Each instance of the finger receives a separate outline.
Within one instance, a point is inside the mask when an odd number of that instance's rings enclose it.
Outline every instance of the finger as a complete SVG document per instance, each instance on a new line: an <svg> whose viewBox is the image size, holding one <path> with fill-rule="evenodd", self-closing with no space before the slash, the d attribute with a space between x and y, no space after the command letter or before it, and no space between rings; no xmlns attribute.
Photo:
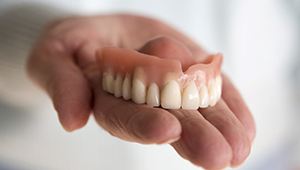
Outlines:
<svg viewBox="0 0 300 170"><path fill-rule="evenodd" d="M200 112L205 118L207 120L221 132L230 145L232 149L232 154L233 152L231 163L232 166L236 166L242 163L247 157L249 155L251 146L246 132L244 127L243 126L231 111L223 100L220 100L214 107L210 107L205 109L199 109Z"/></svg>
<svg viewBox="0 0 300 170"><path fill-rule="evenodd" d="M47 91L52 100L54 107L58 113L58 116L61 123L65 130L70 131L83 127L86 123L90 114L91 110L90 104L91 100L91 93L89 85L87 81L81 71L73 61L72 56L60 51L55 49L53 50L42 49L34 52L29 60L27 65L29 74L41 87Z"/></svg>
<svg viewBox="0 0 300 170"><path fill-rule="evenodd" d="M242 123L246 130L250 141L252 142L255 137L255 133L256 133L254 120L251 113L248 108L238 91L231 82L227 76L223 75L223 84L222 97L230 109L236 116L240 121Z"/></svg>
<svg viewBox="0 0 300 170"><path fill-rule="evenodd" d="M118 99L111 95L101 90L101 83L95 86L95 94L94 115L98 123L112 135L128 141L131 141L145 144L149 144L156 143L156 144L169 143L175 141L180 137L181 131L181 126L178 120L171 114L167 111L159 108L155 108L149 107L145 105L139 105L135 104L130 101L125 101L122 99Z"/></svg>
<svg viewBox="0 0 300 170"><path fill-rule="evenodd" d="M194 58L192 55L191 51L183 44L177 40L170 37L162 36L149 40L144 46L143 45L139 51L143 53L152 55L157 56L161 58L171 59L175 59L179 61L181 64L184 70L188 68L193 62Z"/></svg>
<svg viewBox="0 0 300 170"><path fill-rule="evenodd" d="M175 149L181 156L195 164L203 167L206 169L220 169L224 168L229 165L232 157L231 149L228 143L219 131L206 120L204 118L198 111L186 110L170 110L179 120L182 126L182 134L180 140L172 144Z"/></svg>
<svg viewBox="0 0 300 170"><path fill-rule="evenodd" d="M236 165L240 163L248 156L250 148L248 140L247 135L244 130L243 127L227 107L226 105L220 107L223 109L226 114L222 115L213 112L218 112L221 110L211 109L207 110L209 111L204 111L204 116L208 116L205 113L212 112L214 113L210 115L217 115L214 119L214 117L208 119L224 136L232 147L233 155L232 162L231 160L232 165ZM169 38L165 37L160 37L162 38L157 38L147 43L141 50L143 52L163 57L173 57L172 50L173 52L175 47L180 52L180 56L185 56L186 59L191 54L187 50L173 40ZM224 125L229 125L228 129L222 126ZM236 131L235 128L239 128ZM175 53L178 54L178 52Z"/></svg>
<svg viewBox="0 0 300 170"><path fill-rule="evenodd" d="M187 111L183 110L179 111L174 110L170 110L181 122L183 132L180 140L173 145L177 152L183 157L189 160L193 163L197 165L202 166L209 169L220 169L225 167L230 164L231 158L231 149L229 145L221 133L201 116L198 111ZM183 45L176 41L167 37L159 37L147 43L142 47L140 51L151 55L155 55L164 58L170 58L174 57L174 52L175 50L177 56L174 58L178 58L184 65L189 65L189 63L184 63L191 54Z"/></svg>

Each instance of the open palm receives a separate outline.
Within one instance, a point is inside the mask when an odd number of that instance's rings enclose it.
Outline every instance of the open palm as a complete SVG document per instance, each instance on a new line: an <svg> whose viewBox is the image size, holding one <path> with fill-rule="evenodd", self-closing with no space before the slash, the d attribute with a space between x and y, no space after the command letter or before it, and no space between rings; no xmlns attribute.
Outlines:
<svg viewBox="0 0 300 170"><path fill-rule="evenodd" d="M130 15L106 15L108 16L77 17L60 20L48 26L34 47L28 62L28 71L31 76L41 87L45 89L51 98L58 113L60 121L66 130L70 131L80 128L85 125L91 113L93 113L98 123L111 134L125 140L146 144L157 143L155 144L170 143L181 156L195 164L210 169L219 169L229 165L236 166L243 162L249 154L252 141L255 135L255 128L253 119L250 113L238 92L226 76L223 76L223 91L222 98L214 107L196 110L167 110L159 108L154 108L144 105L138 105L131 102L116 98L102 91L96 59L96 51L107 46L112 46L133 49L139 49L151 39L160 36L161 47L146 52L158 55L172 55L172 42L168 37L183 43L193 55L205 56L207 53L186 36L167 25L159 21L148 18Z"/></svg>

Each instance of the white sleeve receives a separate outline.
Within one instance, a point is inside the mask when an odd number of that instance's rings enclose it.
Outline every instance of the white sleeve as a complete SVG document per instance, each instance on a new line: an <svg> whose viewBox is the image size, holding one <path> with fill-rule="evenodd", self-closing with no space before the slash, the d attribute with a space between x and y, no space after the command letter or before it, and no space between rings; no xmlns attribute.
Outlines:
<svg viewBox="0 0 300 170"><path fill-rule="evenodd" d="M31 82L26 75L25 68L26 59L33 43L38 36L43 26L56 18L66 16L71 14L71 12L64 11L61 9L56 9L52 7L33 4L14 6L4 10L1 7L0 14L0 101L15 106L25 106L33 104L40 99L41 94L33 86Z"/></svg>

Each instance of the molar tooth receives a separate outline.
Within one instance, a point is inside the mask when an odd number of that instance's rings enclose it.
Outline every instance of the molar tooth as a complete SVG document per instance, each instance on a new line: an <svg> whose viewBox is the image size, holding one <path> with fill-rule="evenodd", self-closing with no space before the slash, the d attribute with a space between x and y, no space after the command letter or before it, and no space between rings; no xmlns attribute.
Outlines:
<svg viewBox="0 0 300 170"><path fill-rule="evenodd" d="M147 94L146 100L148 105L153 106L159 106L160 104L160 97L159 88L157 84L155 83L151 83L148 89Z"/></svg>
<svg viewBox="0 0 300 170"><path fill-rule="evenodd" d="M102 76L102 89L105 91L107 91L107 86L106 88L107 81L107 77L106 73L103 73Z"/></svg>
<svg viewBox="0 0 300 170"><path fill-rule="evenodd" d="M125 76L122 86L122 95L125 100L127 100L131 99L131 78L130 74L127 73Z"/></svg>
<svg viewBox="0 0 300 170"><path fill-rule="evenodd" d="M209 96L209 104L210 106L214 106L217 102L218 101L217 90L216 83L214 79L211 79L209 82L208 90Z"/></svg>
<svg viewBox="0 0 300 170"><path fill-rule="evenodd" d="M132 84L132 99L135 103L140 104L142 104L146 102L146 87L144 83L143 82L144 78L144 74L142 69L140 68L136 68L134 72L134 74Z"/></svg>
<svg viewBox="0 0 300 170"><path fill-rule="evenodd" d="M181 105L181 93L179 84L174 80L171 80L164 86L162 91L161 94L161 105L163 108L170 109L179 109Z"/></svg>
<svg viewBox="0 0 300 170"><path fill-rule="evenodd" d="M215 79L217 84L222 84L222 79L221 75L218 75L218 77L217 75Z"/></svg>
<svg viewBox="0 0 300 170"><path fill-rule="evenodd" d="M194 81L191 81L184 90L182 96L182 108L185 109L198 109L200 100L199 98L199 94L198 90Z"/></svg>
<svg viewBox="0 0 300 170"><path fill-rule="evenodd" d="M121 74L117 74L117 76L114 83L114 96L117 97L121 97L122 95L122 86L123 80L121 79L123 79Z"/></svg>
<svg viewBox="0 0 300 170"><path fill-rule="evenodd" d="M218 75L216 78L217 92L217 98L220 99L222 94L222 79L221 75Z"/></svg>
<svg viewBox="0 0 300 170"><path fill-rule="evenodd" d="M209 103L209 96L207 87L204 85L203 84L200 88L199 93L200 101L200 105L199 103L200 108L204 108L208 107Z"/></svg>
<svg viewBox="0 0 300 170"><path fill-rule="evenodd" d="M108 92L113 94L114 92L114 77L112 71L107 71L109 72L104 72L103 74L103 78L102 82L103 90L104 90Z"/></svg>

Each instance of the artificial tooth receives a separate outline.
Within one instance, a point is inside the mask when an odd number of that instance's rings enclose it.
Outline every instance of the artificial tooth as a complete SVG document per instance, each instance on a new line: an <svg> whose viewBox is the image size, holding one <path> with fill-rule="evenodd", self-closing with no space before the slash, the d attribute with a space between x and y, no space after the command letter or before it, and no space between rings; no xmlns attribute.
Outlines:
<svg viewBox="0 0 300 170"><path fill-rule="evenodd" d="M209 105L211 106L213 106L217 103L218 97L216 83L217 82L213 79L212 78L209 82L208 88L209 98Z"/></svg>
<svg viewBox="0 0 300 170"><path fill-rule="evenodd" d="M107 91L108 92L113 94L114 92L114 77L112 72L110 71L106 72L103 73L103 78L102 82L103 90Z"/></svg>
<svg viewBox="0 0 300 170"><path fill-rule="evenodd" d="M131 99L131 78L130 74L126 74L126 75L123 82L122 87L122 95L125 100L127 100Z"/></svg>
<svg viewBox="0 0 300 170"><path fill-rule="evenodd" d="M217 90L217 98L220 99L222 94L222 78L219 74L216 78Z"/></svg>
<svg viewBox="0 0 300 170"><path fill-rule="evenodd" d="M151 83L147 91L147 94L146 101L149 106L159 106L160 104L160 94L158 85L155 83Z"/></svg>
<svg viewBox="0 0 300 170"><path fill-rule="evenodd" d="M114 96L117 97L121 97L122 95L122 86L123 80L121 79L123 79L121 74L117 74L117 76L114 83Z"/></svg>
<svg viewBox="0 0 300 170"><path fill-rule="evenodd" d="M161 94L161 105L163 108L170 109L179 109L181 105L181 93L179 84L174 80L171 80L164 86L162 91Z"/></svg>
<svg viewBox="0 0 300 170"><path fill-rule="evenodd" d="M146 87L143 81L144 77L144 74L142 69L140 68L136 68L134 72L134 74L132 84L132 89L131 96L133 101L138 104L142 104L146 102Z"/></svg>
<svg viewBox="0 0 300 170"><path fill-rule="evenodd" d="M215 80L216 78L216 83L218 84L222 84L222 77L220 75L216 76Z"/></svg>
<svg viewBox="0 0 300 170"><path fill-rule="evenodd" d="M191 81L184 90L182 96L182 108L185 109L197 109L199 106L200 99L199 98L199 93L196 85L194 81Z"/></svg>
<svg viewBox="0 0 300 170"><path fill-rule="evenodd" d="M176 75L173 73L169 72L165 74L163 84L166 84L171 81L175 79L176 79Z"/></svg>
<svg viewBox="0 0 300 170"><path fill-rule="evenodd" d="M209 96L207 87L204 85L202 85L199 90L199 96L200 100L199 104L200 102L199 107L201 108L205 108L209 106Z"/></svg>
<svg viewBox="0 0 300 170"><path fill-rule="evenodd" d="M106 86L107 82L105 81L107 81L107 77L105 73L103 73L102 78L102 89L105 91L107 91L107 87Z"/></svg>

